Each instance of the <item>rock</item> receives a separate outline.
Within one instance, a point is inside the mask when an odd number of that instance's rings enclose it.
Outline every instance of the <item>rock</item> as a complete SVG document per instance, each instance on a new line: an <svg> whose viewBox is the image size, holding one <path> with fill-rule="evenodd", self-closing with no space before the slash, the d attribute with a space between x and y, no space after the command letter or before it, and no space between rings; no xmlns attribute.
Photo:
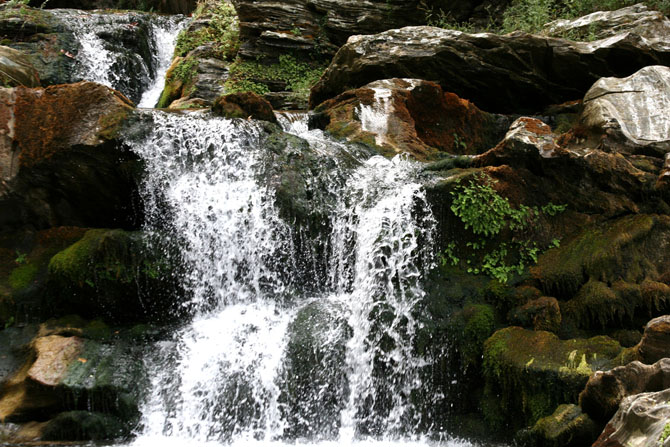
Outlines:
<svg viewBox="0 0 670 447"><path fill-rule="evenodd" d="M316 108L312 119L333 136L351 141L364 143L386 154L394 155L398 153L407 152L421 160L434 157L441 152L457 155L473 155L487 149L499 141L509 123L507 117L484 113L471 103L453 94L443 92L439 85L432 82L413 79L390 79L374 82L355 90L351 90L323 103Z"/></svg>
<svg viewBox="0 0 670 447"><path fill-rule="evenodd" d="M541 331L531 331L517 327L509 327L496 332L485 342L484 355L484 375L486 382L485 397L488 401L488 408L485 408L485 415L490 422L499 426L506 425L518 429L535 423L542 417L547 416L561 403L576 402L579 394L593 372L609 364L622 351L619 343L605 336L599 336L588 339L561 340L553 333Z"/></svg>
<svg viewBox="0 0 670 447"><path fill-rule="evenodd" d="M315 0L294 0L279 2L264 0L259 1L233 0L239 15L242 44L240 54L246 59L269 58L276 58L278 54L293 52L306 57L334 54L338 47L345 43L349 36L359 34L371 34L408 25L424 25L431 14L442 13L452 18L456 22L463 22L472 19L487 24L490 17L498 17L503 8L507 5L508 1L463 1L457 2L441 0L418 1L386 0L359 1Z"/></svg>
<svg viewBox="0 0 670 447"><path fill-rule="evenodd" d="M259 95L252 92L244 92L224 95L216 99L212 107L213 114L230 118L249 118L262 120L276 123L277 121L271 106L269 102Z"/></svg>
<svg viewBox="0 0 670 447"><path fill-rule="evenodd" d="M580 120L581 124L592 132L595 140L602 140L602 144L611 151L618 151L638 153L663 157L670 151L670 120L664 112L670 107L670 68L663 66L648 66L625 78L602 78L596 82L586 94L584 98L585 107ZM670 20L667 25L670 31Z"/></svg>
<svg viewBox="0 0 670 447"><path fill-rule="evenodd" d="M346 404L348 393L347 375L345 369L346 342L352 334L342 310L329 304L315 301L306 305L296 315L288 329L289 339L286 349L285 359L280 379L282 392L279 398L281 411L288 423L287 430L284 435L290 438L306 438L326 436L336 436L339 430L338 417ZM318 394L319 398L318 403L306 397Z"/></svg>
<svg viewBox="0 0 670 447"><path fill-rule="evenodd" d="M25 55L20 51L4 46L0 46L0 85L7 87L25 86L28 87L38 87L40 84L39 74Z"/></svg>
<svg viewBox="0 0 670 447"><path fill-rule="evenodd" d="M608 38L621 33L630 32L647 39L657 39L670 33L670 21L662 12L650 10L643 3L638 4L612 11L598 11L576 19L561 19L546 24L542 33L556 37L562 37L574 40L592 40Z"/></svg>
<svg viewBox="0 0 670 447"><path fill-rule="evenodd" d="M161 252L159 247L151 243L144 233L97 229L88 231L80 240L51 258L48 268L47 291L47 302L52 315L63 315L75 313L87 318L102 317L109 321L122 323L171 320L176 317L174 297L178 295L169 254Z"/></svg>
<svg viewBox="0 0 670 447"><path fill-rule="evenodd" d="M608 371L597 371L589 379L584 389L579 396L579 402L582 409L594 420L604 424L614 415L625 397L645 392L659 391L670 388L670 359L665 358L660 360L652 365L646 365L638 361L634 361L624 366L620 366Z"/></svg>
<svg viewBox="0 0 670 447"><path fill-rule="evenodd" d="M542 36L514 33L506 35L497 35L485 33L471 34L431 27L407 27L372 35L351 37L340 49L310 95L310 109L352 87L359 87L375 80L405 77L436 80L445 91L453 92L489 112L530 112L542 109L549 105L581 98L596 80L604 76L627 76L645 65L670 65L670 46L666 35L650 40L633 33L622 33L600 41L584 43ZM616 61L625 59L629 62L623 66Z"/></svg>
<svg viewBox="0 0 670 447"><path fill-rule="evenodd" d="M132 428L125 424L119 417L97 412L83 411L71 411L59 413L56 417L48 421L40 429L39 439L46 441L94 441L115 440L120 438L129 436Z"/></svg>
<svg viewBox="0 0 670 447"><path fill-rule="evenodd" d="M589 445L597 438L599 431L594 422L585 414L584 414L579 406L572 404L564 404L558 406L554 413L538 420L534 426L529 430L523 430L517 437L518 442L523 445L530 446L555 447L578 447Z"/></svg>
<svg viewBox="0 0 670 447"><path fill-rule="evenodd" d="M64 0L30 0L28 4L33 7L50 9L57 8L70 8L86 10L103 9L127 9L152 11L169 14L190 14L195 9L197 0L146 0L142 1L138 0L123 1L113 0L74 0L76 1Z"/></svg>
<svg viewBox="0 0 670 447"><path fill-rule="evenodd" d="M84 341L77 337L63 337L54 335L36 339L33 345L36 357L35 361L30 368L27 373L28 378L38 384L48 387L54 387L61 383L65 377L70 366L81 353L83 349Z"/></svg>
<svg viewBox="0 0 670 447"><path fill-rule="evenodd" d="M132 226L137 216L134 207L137 184L134 176L139 172L137 157L118 143L119 132L124 124L132 115L133 107L122 94L101 85L88 82L31 89L22 87L0 90L0 129L5 129L0 138L0 169L0 230L16 228L28 222L35 228L65 225L86 226Z"/></svg>
<svg viewBox="0 0 670 447"><path fill-rule="evenodd" d="M593 447L620 447L632 445L639 447L662 447L667 446L670 432L670 407L667 403L670 399L670 389L651 393L643 393L627 397L622 400L620 407L603 432L593 445Z"/></svg>
<svg viewBox="0 0 670 447"><path fill-rule="evenodd" d="M644 363L652 364L664 358L670 357L670 315L663 315L648 322L645 328L643 336L637 348L638 351Z"/></svg>
<svg viewBox="0 0 670 447"><path fill-rule="evenodd" d="M508 318L511 324L529 327L536 331L547 331L556 333L560 330L561 320L560 306L556 298L544 296L530 301L520 307L513 310Z"/></svg>

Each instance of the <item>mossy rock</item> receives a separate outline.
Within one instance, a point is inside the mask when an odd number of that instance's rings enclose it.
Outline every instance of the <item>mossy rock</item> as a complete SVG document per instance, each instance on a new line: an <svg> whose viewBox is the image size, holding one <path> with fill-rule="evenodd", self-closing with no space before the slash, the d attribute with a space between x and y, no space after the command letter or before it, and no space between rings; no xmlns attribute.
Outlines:
<svg viewBox="0 0 670 447"><path fill-rule="evenodd" d="M283 434L292 438L337 435L340 425L332 421L340 421L338 416L346 404L348 384L345 365L346 361L346 343L351 333L341 309L329 303L315 301L304 306L296 315L288 330L289 337L281 376L282 392L279 398L282 413L288 422L288 428ZM313 399L316 395L320 396L317 402Z"/></svg>
<svg viewBox="0 0 670 447"><path fill-rule="evenodd" d="M102 317L112 322L125 323L170 319L177 315L171 312L173 303L170 298L174 296L176 284L169 256L151 247L144 233L119 230L96 229L87 231L81 240L55 255L49 262L48 275L49 294L55 315L76 313L86 318Z"/></svg>
<svg viewBox="0 0 670 447"><path fill-rule="evenodd" d="M551 415L541 418L531 429L523 430L517 435L516 440L519 444L526 446L551 447L580 447L593 444L600 431L598 426L584 413L578 405L572 404L564 404L557 407Z"/></svg>
<svg viewBox="0 0 670 447"><path fill-rule="evenodd" d="M491 404L487 416L491 422L502 422L505 427L515 430L534 424L540 418L549 415L559 404L577 402L578 395L593 372L613 366L613 360L621 353L622 349L618 342L605 336L599 336L588 339L561 340L553 333L542 331L532 331L517 327L509 327L496 332L485 343L483 364L486 383L486 394Z"/></svg>
<svg viewBox="0 0 670 447"><path fill-rule="evenodd" d="M71 411L58 414L55 418L49 420L41 430L41 440L46 441L96 441L115 440L129 436L132 428L125 424L117 417L102 413L83 411Z"/></svg>

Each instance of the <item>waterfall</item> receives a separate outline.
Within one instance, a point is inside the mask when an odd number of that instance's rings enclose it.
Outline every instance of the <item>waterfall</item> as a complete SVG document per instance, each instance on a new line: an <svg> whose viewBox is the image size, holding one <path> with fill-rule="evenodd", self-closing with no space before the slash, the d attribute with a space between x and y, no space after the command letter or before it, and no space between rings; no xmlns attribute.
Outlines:
<svg viewBox="0 0 670 447"><path fill-rule="evenodd" d="M163 16L154 14L127 12L121 13L93 12L65 9L56 9L51 12L58 17L72 33L78 44L78 48L64 49L76 62L74 76L75 80L86 80L96 82L118 90L136 102L142 102L142 107L152 106L157 102L162 86L162 78L170 63L176 36L186 20L181 16Z"/></svg>
<svg viewBox="0 0 670 447"><path fill-rule="evenodd" d="M283 116L284 128L306 139L311 149L333 168L332 178L342 178L328 192L336 197L329 210L329 232L320 236L326 239L326 278L311 278L326 287L321 293L295 280L300 275L291 259L306 255L295 251L292 226L281 218L271 188L258 178L267 144L264 139L272 128L258 122L217 118L200 113L180 114L146 110L153 124L148 134L129 143L146 164L144 195L149 232L168 234L179 247L184 268L184 305L192 317L168 339L157 343L146 363L152 375L152 389L143 410L142 427L133 445L280 445L296 441L318 445L427 445L416 429L420 417L412 403L413 392L422 387L419 370L426 362L413 353L413 338L418 326L412 311L423 296L421 277L431 265L433 221L420 183L418 164L401 155L391 160L378 156L364 156L341 143L334 142L319 131L307 131L305 115ZM343 157L357 160L350 166L325 161Z"/></svg>

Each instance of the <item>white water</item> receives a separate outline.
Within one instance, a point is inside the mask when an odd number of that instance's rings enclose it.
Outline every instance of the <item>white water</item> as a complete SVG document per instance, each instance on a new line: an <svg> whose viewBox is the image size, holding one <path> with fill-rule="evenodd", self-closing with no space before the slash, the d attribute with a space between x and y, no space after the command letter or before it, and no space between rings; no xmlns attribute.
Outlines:
<svg viewBox="0 0 670 447"><path fill-rule="evenodd" d="M430 265L432 222L417 175L418 165L402 156L389 160L378 156L362 161L358 168L336 174L346 180L332 188L337 197L330 215L332 231L328 238L327 290L314 297L301 292L301 285L291 282L297 273L288 258L305 255L293 251L290 227L277 216L272 191L258 182L256 175L263 151L259 123L153 112L155 127L146 139L132 144L147 166L145 197L150 228L170 229L179 240L185 270L186 306L194 312L193 320L175 333L173 339L158 344L148 366L153 373L151 394L143 409L142 428L132 446L208 446L213 445L265 446L297 443L322 446L415 446L436 445L465 446L471 443L445 438L434 442L421 437L416 428L420 418L410 402L411 393L422 386L418 370L425 362L412 354L412 340L418 325L411 312L423 295L419 278ZM321 385L291 404L292 370L286 358L296 317L316 303L324 321L314 339L325 360L310 371ZM332 143L319 132L307 132L303 116L285 120L287 128L307 138L315 152L335 159L345 146ZM306 438L293 438L295 419L311 434ZM323 400L336 395L335 407Z"/></svg>

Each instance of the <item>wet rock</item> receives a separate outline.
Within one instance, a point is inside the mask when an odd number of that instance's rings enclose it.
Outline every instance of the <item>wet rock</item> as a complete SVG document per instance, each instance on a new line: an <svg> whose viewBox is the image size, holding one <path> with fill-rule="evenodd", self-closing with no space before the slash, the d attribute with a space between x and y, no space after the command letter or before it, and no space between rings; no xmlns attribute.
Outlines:
<svg viewBox="0 0 670 447"><path fill-rule="evenodd" d="M230 118L246 118L257 119L276 123L277 121L271 106L269 102L259 95L252 92L244 92L231 94L221 96L213 103L212 110L214 114Z"/></svg>
<svg viewBox="0 0 670 447"><path fill-rule="evenodd" d="M0 46L0 85L7 87L25 86L28 87L38 87L40 83L39 75L26 56L21 52L10 47Z"/></svg>
<svg viewBox="0 0 670 447"><path fill-rule="evenodd" d="M517 436L517 440L523 445L549 447L578 447L589 445L597 438L599 431L595 423L585 414L584 414L579 406L572 404L564 404L559 406L552 415L541 418L531 429L521 431Z"/></svg>
<svg viewBox="0 0 670 447"><path fill-rule="evenodd" d="M508 319L513 325L520 325L538 331L547 331L556 333L560 330L561 320L560 306L556 298L550 297L541 297L530 301L518 308L514 309Z"/></svg>
<svg viewBox="0 0 670 447"><path fill-rule="evenodd" d="M663 111L670 107L670 68L663 66L650 66L642 69L626 78L603 78L597 81L586 94L584 98L585 107L580 120L581 124L593 132L595 138L602 140L602 144L609 150L638 153L663 157L670 149L670 120Z"/></svg>
<svg viewBox="0 0 670 447"><path fill-rule="evenodd" d="M643 362L649 364L654 363L664 358L670 357L670 315L663 315L648 322L645 328L643 336L637 348Z"/></svg>
<svg viewBox="0 0 670 447"><path fill-rule="evenodd" d="M670 425L668 421L670 417L670 407L667 403L670 399L670 388L659 392L637 394L623 399L619 409L600 436L593 445L593 447L619 447L633 445L640 447L652 447L667 446L670 432Z"/></svg>
<svg viewBox="0 0 670 447"><path fill-rule="evenodd" d="M95 441L114 440L129 436L131 427L130 427L117 417L103 413L86 411L70 411L60 413L54 418L45 423L43 427L40 427L40 433L39 439L46 441Z"/></svg>
<svg viewBox="0 0 670 447"><path fill-rule="evenodd" d="M65 225L88 226L131 226L137 216L133 207L136 184L135 176L139 171L136 157L118 143L119 132L134 110L128 100L120 93L98 84L87 82L54 86L43 89L30 89L22 87L1 90L0 95L0 129L4 129L0 149L0 229L12 229L28 223L35 228Z"/></svg>
<svg viewBox="0 0 670 447"><path fill-rule="evenodd" d="M313 87L310 98L311 109L351 87L359 87L375 80L405 77L436 80L445 91L453 92L489 112L530 112L542 109L551 104L556 104L582 97L595 81L604 76L627 76L647 65L666 65L670 63L670 53L666 33L655 40L649 40L631 32L622 33L600 41L584 43L542 36L515 33L506 35L472 34L430 27L407 27L374 35L351 37L339 51L318 83ZM623 59L628 61L624 66L617 62Z"/></svg>
<svg viewBox="0 0 670 447"><path fill-rule="evenodd" d="M531 331L517 327L508 327L493 334L485 343L484 356L484 374L486 381L485 397L488 403L484 414L490 422L498 426L507 426L518 429L536 423L541 417L548 416L561 403L576 402L579 394L593 372L606 366L621 352L621 347L616 341L604 336L582 339L561 340L553 333L541 331Z"/></svg>
<svg viewBox="0 0 670 447"><path fill-rule="evenodd" d="M598 371L594 373L579 396L579 402L582 409L594 420L603 424L607 422L617 411L624 398L645 392L654 392L670 388L670 359L665 358L660 360L652 365L646 365L638 361L634 361L624 366L620 366L608 371Z"/></svg>
<svg viewBox="0 0 670 447"><path fill-rule="evenodd" d="M612 11L598 11L576 19L563 19L550 22L544 26L543 34L575 40L592 40L608 38L620 33L631 32L647 39L657 39L670 33L670 21L663 13L649 9L646 5L641 3Z"/></svg>
<svg viewBox="0 0 670 447"><path fill-rule="evenodd" d="M153 248L145 233L98 229L86 232L82 239L52 257L49 263L47 284L48 296L47 302L53 315L76 313L88 318L103 317L109 321L122 323L170 320L176 317L173 307L177 290L172 277L175 272L172 268L170 258L157 247Z"/></svg>
<svg viewBox="0 0 670 447"><path fill-rule="evenodd" d="M288 430L283 434L291 438L336 436L339 429L339 416L346 403L347 397L347 375L344 368L347 340L350 336L350 331L341 309L327 303L313 302L302 308L288 328L289 339L286 349L286 354L281 376L282 387L283 391L279 398L282 413L288 422ZM319 395L318 403L309 397Z"/></svg>
<svg viewBox="0 0 670 447"><path fill-rule="evenodd" d="M384 154L394 155L405 151L422 160L434 157L439 153L459 155L470 155L479 153L497 144L510 122L506 117L483 112L471 103L453 94L443 92L439 85L432 82L413 79L391 79L373 82L356 90L348 91L319 105L312 120L335 137L369 145Z"/></svg>
<svg viewBox="0 0 670 447"><path fill-rule="evenodd" d="M86 10L101 9L127 9L152 11L170 14L189 14L195 9L197 0L130 0L121 1L115 0L50 0L46 1L42 0L31 0L28 5L39 8L42 7L47 9L62 8L70 8Z"/></svg>

